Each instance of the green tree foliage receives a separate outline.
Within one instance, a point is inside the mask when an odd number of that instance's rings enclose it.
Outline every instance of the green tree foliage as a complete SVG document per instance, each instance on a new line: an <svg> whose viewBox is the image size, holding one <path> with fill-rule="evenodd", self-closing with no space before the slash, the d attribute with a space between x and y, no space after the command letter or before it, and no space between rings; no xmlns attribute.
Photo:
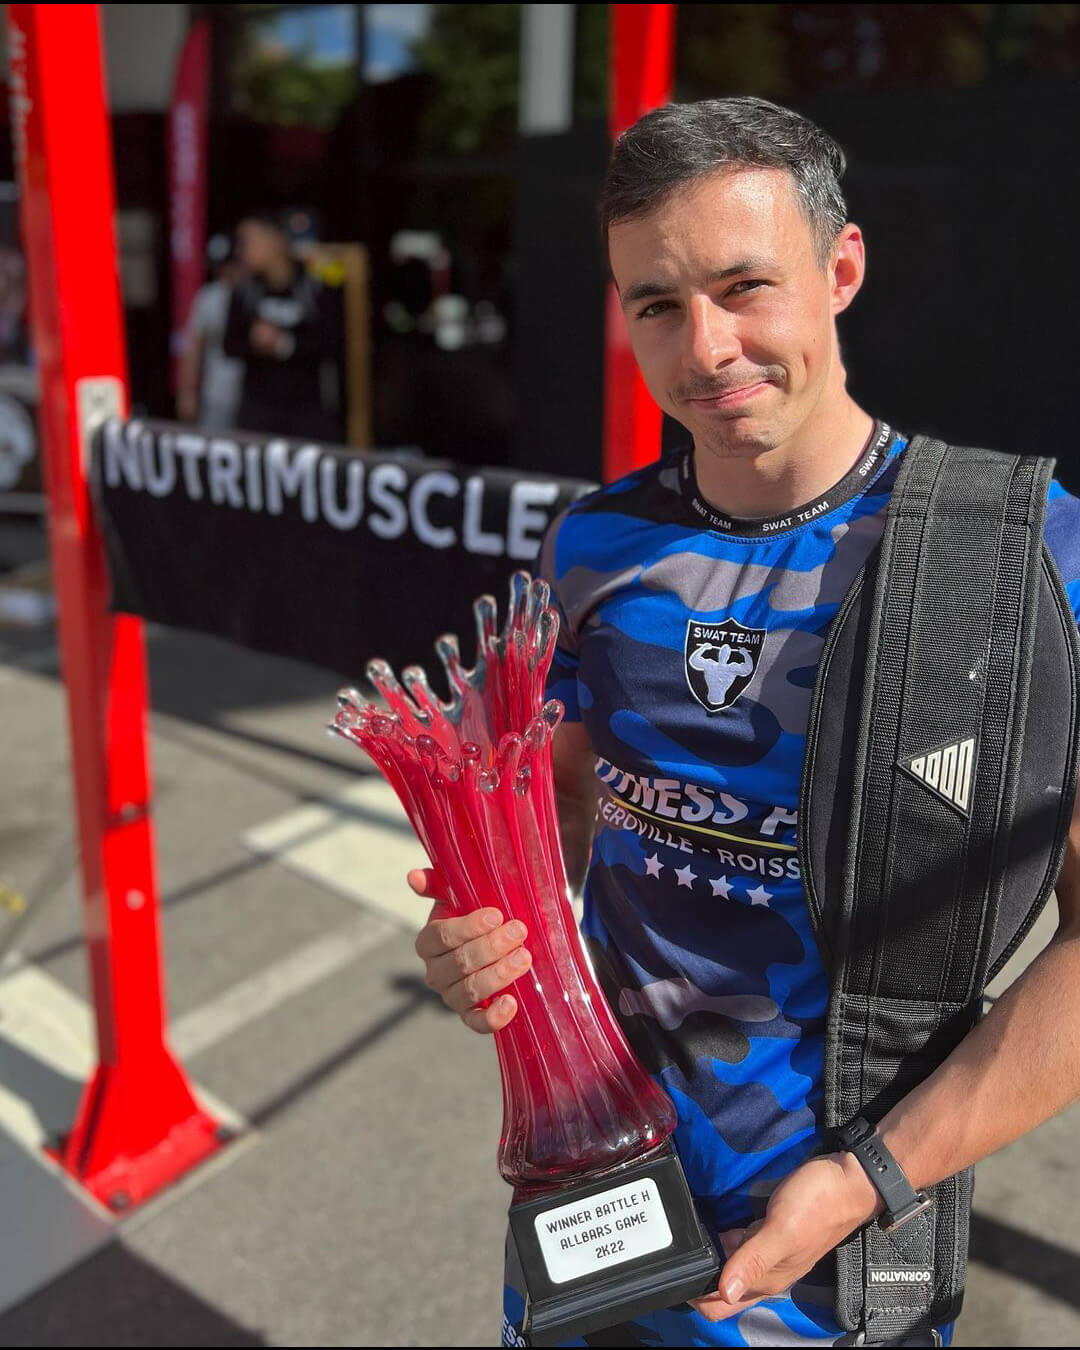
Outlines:
<svg viewBox="0 0 1080 1350"><path fill-rule="evenodd" d="M432 95L420 130L424 157L502 153L511 149L516 134L518 105L520 26L520 4L434 4L428 34L413 43L412 52L419 68L433 77Z"/></svg>
<svg viewBox="0 0 1080 1350"><path fill-rule="evenodd" d="M336 64L318 59L314 50L297 49L275 40L274 26L276 15L276 11L261 15L254 15L238 27L236 48L230 72L233 108L254 120L327 129L334 124L342 107L355 96L358 76L354 55ZM252 11L263 7L250 6Z"/></svg>

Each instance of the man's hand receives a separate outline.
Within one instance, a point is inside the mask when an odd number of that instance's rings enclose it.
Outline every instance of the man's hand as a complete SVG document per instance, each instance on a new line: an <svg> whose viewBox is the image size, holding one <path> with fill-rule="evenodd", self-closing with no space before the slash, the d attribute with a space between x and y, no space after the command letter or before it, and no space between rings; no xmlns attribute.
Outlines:
<svg viewBox="0 0 1080 1350"><path fill-rule="evenodd" d="M265 355L281 357L283 353L284 340L287 336L283 329L260 318L253 323L250 332L250 338L253 349Z"/></svg>
<svg viewBox="0 0 1080 1350"><path fill-rule="evenodd" d="M507 1025L517 1012L517 1000L510 994L497 995L532 966L531 953L522 945L528 933L524 924L517 920L506 923L498 909L487 908L459 917L451 917L445 901L440 898L438 873L433 869L415 869L408 874L407 881L415 893L435 900L428 922L416 938L415 950L426 965L425 981L471 1029L481 1034L498 1031Z"/></svg>
<svg viewBox="0 0 1080 1350"><path fill-rule="evenodd" d="M783 1293L853 1231L883 1211L883 1202L853 1154L839 1153L808 1160L779 1185L770 1198L765 1217L745 1229L731 1230L719 1235L726 1259L716 1292L693 1302L693 1306L709 1321L718 1321L738 1314L761 1299Z"/></svg>

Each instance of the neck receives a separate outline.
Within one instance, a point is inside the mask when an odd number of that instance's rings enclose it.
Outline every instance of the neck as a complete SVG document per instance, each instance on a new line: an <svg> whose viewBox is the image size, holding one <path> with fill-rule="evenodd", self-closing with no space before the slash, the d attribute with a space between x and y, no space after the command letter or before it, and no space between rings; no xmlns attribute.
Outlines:
<svg viewBox="0 0 1080 1350"><path fill-rule="evenodd" d="M842 478L855 463L872 432L874 420L846 394L818 407L791 438L770 450L747 457L728 457L712 454L695 444L693 463L699 491L706 501L730 516L745 520L762 519L791 510L821 495Z"/></svg>

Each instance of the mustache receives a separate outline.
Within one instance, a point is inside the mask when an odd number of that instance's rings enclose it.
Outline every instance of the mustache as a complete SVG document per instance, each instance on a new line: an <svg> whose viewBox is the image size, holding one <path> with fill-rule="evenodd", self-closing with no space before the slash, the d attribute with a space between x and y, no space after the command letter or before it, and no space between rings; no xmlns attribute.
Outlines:
<svg viewBox="0 0 1080 1350"><path fill-rule="evenodd" d="M783 367L772 367L750 372L738 377L730 376L706 380L696 380L673 390L675 400L681 402L694 399L717 398L737 390L762 382L781 383L783 378Z"/></svg>

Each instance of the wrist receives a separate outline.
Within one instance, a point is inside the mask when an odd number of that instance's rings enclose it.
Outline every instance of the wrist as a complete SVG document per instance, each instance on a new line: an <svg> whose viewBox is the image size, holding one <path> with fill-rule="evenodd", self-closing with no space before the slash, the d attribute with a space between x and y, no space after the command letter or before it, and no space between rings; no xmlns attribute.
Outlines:
<svg viewBox="0 0 1080 1350"><path fill-rule="evenodd" d="M894 1113L890 1113L877 1125L877 1132L882 1142L903 1169L911 1185L917 1189L926 1183L927 1179L921 1176L917 1158L910 1142L910 1132L905 1132L899 1121L892 1118Z"/></svg>
<svg viewBox="0 0 1080 1350"><path fill-rule="evenodd" d="M850 1200L851 1230L861 1227L879 1217L885 1210L884 1200L853 1153L843 1150L831 1156L843 1173L846 1193Z"/></svg>

